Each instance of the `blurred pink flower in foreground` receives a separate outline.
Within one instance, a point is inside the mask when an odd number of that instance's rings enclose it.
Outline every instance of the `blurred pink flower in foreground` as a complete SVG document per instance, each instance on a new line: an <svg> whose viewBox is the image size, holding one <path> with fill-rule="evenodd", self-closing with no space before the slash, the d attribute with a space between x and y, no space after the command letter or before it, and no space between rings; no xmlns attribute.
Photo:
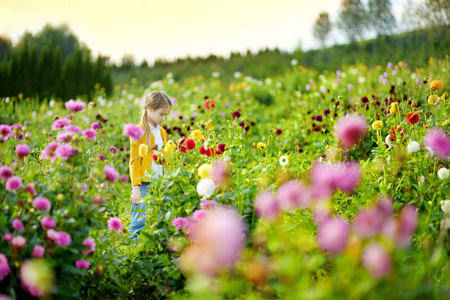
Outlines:
<svg viewBox="0 0 450 300"><path fill-rule="evenodd" d="M324 163L316 162L312 168L311 173L311 177L313 184L312 190L313 196L317 198L328 197L335 189L339 189L344 192L351 192L359 185L361 178L361 169L359 163L347 162L342 162L326 164Z"/></svg>
<svg viewBox="0 0 450 300"><path fill-rule="evenodd" d="M215 161L212 165L212 169L211 171L212 177L216 185L220 185L225 184L228 182L230 174L230 170L228 165L226 162L222 161Z"/></svg>
<svg viewBox="0 0 450 300"><path fill-rule="evenodd" d="M10 273L10 269L9 266L8 261L4 254L0 253L0 281L4 279Z"/></svg>
<svg viewBox="0 0 450 300"><path fill-rule="evenodd" d="M203 209L210 209L214 208L217 204L216 201L212 200L205 200L200 202L200 207Z"/></svg>
<svg viewBox="0 0 450 300"><path fill-rule="evenodd" d="M254 201L254 205L256 214L261 218L272 219L276 218L278 216L279 212L278 204L275 198L275 197L271 191L265 191L258 194Z"/></svg>
<svg viewBox="0 0 450 300"><path fill-rule="evenodd" d="M66 109L67 109L72 112L77 112L83 110L86 105L86 103L80 100L74 100L72 99L66 102L65 101L65 105Z"/></svg>
<svg viewBox="0 0 450 300"><path fill-rule="evenodd" d="M324 251L328 252L334 255L339 254L345 247L347 243L349 235L350 230L349 225L344 219L340 218L331 218L323 223L319 228L317 236L318 243L320 248Z"/></svg>
<svg viewBox="0 0 450 300"><path fill-rule="evenodd" d="M209 211L205 217L194 228L192 234L193 242L190 247L183 252L180 258L180 267L183 272L193 273L197 275L214 276L224 269L232 269L237 260L244 245L246 233L245 224L238 213L234 209L221 207L217 207Z"/></svg>
<svg viewBox="0 0 450 300"><path fill-rule="evenodd" d="M57 231L57 237L55 241L55 242L58 246L63 247L70 245L72 241L70 234L67 233L63 231L59 231L58 233Z"/></svg>
<svg viewBox="0 0 450 300"><path fill-rule="evenodd" d="M22 223L19 219L15 218L12 222L13 228L19 231L23 231L24 229L24 227Z"/></svg>
<svg viewBox="0 0 450 300"><path fill-rule="evenodd" d="M360 209L356 216L354 227L355 230L358 235L363 238L369 238L374 236L382 231L384 225L393 212L393 205L392 200L388 197L382 196L376 204L372 206L366 208Z"/></svg>
<svg viewBox="0 0 450 300"><path fill-rule="evenodd" d="M401 210L397 219L398 220L391 219L384 225L383 230L383 234L388 238L394 241L397 247L402 248L408 247L411 242L411 239L417 227L418 221L418 215L416 212L416 207L412 205L405 205Z"/></svg>
<svg viewBox="0 0 450 300"><path fill-rule="evenodd" d="M364 117L353 114L349 114L337 120L335 126L334 132L340 143L344 148L350 148L354 146L359 143L362 138L367 134L368 125Z"/></svg>
<svg viewBox="0 0 450 300"><path fill-rule="evenodd" d="M428 130L424 137L424 145L431 148L440 159L447 159L450 155L450 137L446 133L446 132L441 129L435 128L431 128L433 129Z"/></svg>
<svg viewBox="0 0 450 300"><path fill-rule="evenodd" d="M55 227L56 226L56 222L55 221L52 217L46 216L44 216L41 220L40 222L43 228L47 229L51 229Z"/></svg>
<svg viewBox="0 0 450 300"><path fill-rule="evenodd" d="M366 246L362 254L361 260L362 264L369 272L374 278L380 278L385 276L390 273L392 266L391 257L387 250L382 246L378 243L374 242Z"/></svg>
<svg viewBox="0 0 450 300"><path fill-rule="evenodd" d="M116 217L111 217L108 221L107 223L108 227L111 231L116 231L116 233L120 233L118 232L123 229L122 223L120 219Z"/></svg>
<svg viewBox="0 0 450 300"><path fill-rule="evenodd" d="M23 236L17 235L19 236L15 236L12 240L11 243L14 248L21 248L26 245L26 240Z"/></svg>
<svg viewBox="0 0 450 300"><path fill-rule="evenodd" d="M129 123L124 125L122 135L133 139L135 141L139 140L143 135L144 133L143 129L136 125L131 123Z"/></svg>
<svg viewBox="0 0 450 300"><path fill-rule="evenodd" d="M295 180L291 180L286 182L279 187L275 195L275 199L277 203L279 208L283 210L289 210L298 207L305 207L309 205L311 201L310 190L299 181Z"/></svg>

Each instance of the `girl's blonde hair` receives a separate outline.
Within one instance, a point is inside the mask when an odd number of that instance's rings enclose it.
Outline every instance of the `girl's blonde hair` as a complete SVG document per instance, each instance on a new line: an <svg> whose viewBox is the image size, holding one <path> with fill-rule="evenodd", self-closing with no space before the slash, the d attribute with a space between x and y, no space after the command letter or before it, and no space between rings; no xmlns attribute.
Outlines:
<svg viewBox="0 0 450 300"><path fill-rule="evenodd" d="M168 106L172 109L172 103L168 95L161 91L153 91L144 98L141 105L143 112L141 118L141 122L143 125L146 139L146 143L150 148L151 138L151 133L147 111L148 108L155 111L159 109L164 108Z"/></svg>

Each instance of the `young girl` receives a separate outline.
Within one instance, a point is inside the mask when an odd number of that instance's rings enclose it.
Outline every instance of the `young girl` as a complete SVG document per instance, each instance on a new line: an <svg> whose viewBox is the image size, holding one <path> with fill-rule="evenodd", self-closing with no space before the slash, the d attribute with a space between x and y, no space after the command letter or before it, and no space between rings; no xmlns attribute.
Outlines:
<svg viewBox="0 0 450 300"><path fill-rule="evenodd" d="M145 198L149 190L150 184L149 180L139 178L144 176L146 171L151 174L151 178L160 177L163 172L163 166L155 163L152 158L152 154L162 151L167 141L167 132L158 124L162 123L170 112L172 105L170 98L164 93L160 91L154 91L145 97L142 103L143 115L142 113L141 122L137 125L145 131L141 139L137 141L130 140L131 147L130 164L130 173L132 184L131 204L132 203L129 231L132 235L128 237L136 241L140 232L145 226L146 213L142 212L134 212L137 210L146 210L145 202L141 202L141 198ZM147 145L148 149L147 155L143 157L139 156L139 148L141 144Z"/></svg>

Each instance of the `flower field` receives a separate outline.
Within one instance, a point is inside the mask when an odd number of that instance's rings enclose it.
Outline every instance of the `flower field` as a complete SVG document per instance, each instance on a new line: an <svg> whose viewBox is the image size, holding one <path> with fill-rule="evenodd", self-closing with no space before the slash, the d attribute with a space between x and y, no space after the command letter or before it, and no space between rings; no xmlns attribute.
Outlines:
<svg viewBox="0 0 450 300"><path fill-rule="evenodd" d="M0 299L48 298L75 299L169 298L178 299L350 299L448 299L450 292L449 252L450 204L449 172L450 148L450 98L447 93L450 83L448 58L444 60L430 59L425 67L412 70L405 61L370 68L362 64L322 73L299 66L295 63L281 76L258 80L236 72L234 82L225 86L217 73L209 81L197 76L177 83L170 74L160 81L145 85L136 80L116 87L114 96L107 100L98 88L93 101L73 100L41 102L37 99L5 98L1 100L0 135ZM152 90L162 90L172 97L173 109L164 124L169 142L153 156L153 160L164 165L164 175L156 180L149 173L151 192L144 200L147 205L146 227L136 242L128 238L131 186L129 172L130 144L143 134L134 126L140 121L139 101ZM148 150L143 144L138 155L145 156Z"/></svg>

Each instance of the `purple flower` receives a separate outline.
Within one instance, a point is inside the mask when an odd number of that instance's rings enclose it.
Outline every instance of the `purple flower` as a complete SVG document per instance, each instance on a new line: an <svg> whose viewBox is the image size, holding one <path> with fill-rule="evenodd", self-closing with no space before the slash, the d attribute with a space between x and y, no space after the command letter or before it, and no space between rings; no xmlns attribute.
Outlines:
<svg viewBox="0 0 450 300"><path fill-rule="evenodd" d="M440 129L436 128L431 128L433 129L428 130L424 137L424 145L431 148L435 152L437 157L444 160L450 156L450 139L446 132Z"/></svg>
<svg viewBox="0 0 450 300"><path fill-rule="evenodd" d="M19 159L24 159L22 158L26 156L30 153L30 149L28 145L24 144L20 144L15 147L16 156L17 155Z"/></svg>
<svg viewBox="0 0 450 300"><path fill-rule="evenodd" d="M42 151L41 158L45 159L49 159L53 160L56 159L57 155L56 154L56 150L60 145L56 142L52 142Z"/></svg>
<svg viewBox="0 0 450 300"><path fill-rule="evenodd" d="M307 91L310 91L311 89L310 83L309 85L308 83L305 87L306 92Z"/></svg>
<svg viewBox="0 0 450 300"><path fill-rule="evenodd" d="M322 122L323 118L322 119L322 115L317 115L314 117L315 121L320 122Z"/></svg>
<svg viewBox="0 0 450 300"><path fill-rule="evenodd" d="M211 200L204 200L206 201L201 201L200 203L200 207L203 209L211 209L215 207L217 203L215 202L217 201Z"/></svg>
<svg viewBox="0 0 450 300"><path fill-rule="evenodd" d="M60 145L55 151L57 157L60 157L67 161L68 159L69 158L74 156L78 153L78 149L66 144L67 145Z"/></svg>
<svg viewBox="0 0 450 300"><path fill-rule="evenodd" d="M22 183L20 177L16 176L11 176L6 182L5 187L8 191L13 192L17 190L21 187Z"/></svg>
<svg viewBox="0 0 450 300"><path fill-rule="evenodd" d="M214 181L217 185L225 184L228 180L230 175L230 170L227 163L220 161L215 161L212 165L212 167L211 174ZM223 150L220 150L223 152L225 147L224 143Z"/></svg>
<svg viewBox="0 0 450 300"><path fill-rule="evenodd" d="M15 218L12 222L13 228L19 231L23 231L24 229L24 227L22 223L19 219Z"/></svg>
<svg viewBox="0 0 450 300"><path fill-rule="evenodd" d="M98 156L101 161L103 162L104 160L104 156L102 154L98 154L100 155Z"/></svg>
<svg viewBox="0 0 450 300"><path fill-rule="evenodd" d="M13 133L13 132L10 126L6 124L1 124L0 127L0 140L2 140L6 141Z"/></svg>
<svg viewBox="0 0 450 300"><path fill-rule="evenodd" d="M7 277L10 272L10 267L9 269L8 261L4 254L0 253L0 281Z"/></svg>
<svg viewBox="0 0 450 300"><path fill-rule="evenodd" d="M116 148L112 146L113 147L110 147L108 151L111 152L113 152L114 156L117 152L117 149Z"/></svg>
<svg viewBox="0 0 450 300"><path fill-rule="evenodd" d="M233 115L234 118L238 118L242 116L241 115L239 111L234 111L232 115Z"/></svg>
<svg viewBox="0 0 450 300"><path fill-rule="evenodd" d="M388 62L387 66L389 69L393 67L393 66L392 62Z"/></svg>
<svg viewBox="0 0 450 300"><path fill-rule="evenodd" d="M412 236L417 228L418 220L418 215L416 212L416 207L412 205L408 205L403 207L401 211L397 220L397 227L395 233L395 241L396 245L400 248L405 248L410 244Z"/></svg>
<svg viewBox="0 0 450 300"><path fill-rule="evenodd" d="M311 199L309 190L299 181L295 180L290 180L279 187L275 195L275 200L277 203L279 208L283 210L289 210L298 207L305 207L310 204Z"/></svg>
<svg viewBox="0 0 450 300"><path fill-rule="evenodd" d="M93 122L95 123L91 124L91 129L95 130L96 131L100 130L100 126L97 122Z"/></svg>
<svg viewBox="0 0 450 300"><path fill-rule="evenodd" d="M353 85L352 84L348 84L347 86L348 90L352 90L353 89Z"/></svg>
<svg viewBox="0 0 450 300"><path fill-rule="evenodd" d="M95 249L96 245L94 240L91 238L87 238L83 241L82 245L86 246L90 249L80 251L84 254L89 255L93 253Z"/></svg>
<svg viewBox="0 0 450 300"><path fill-rule="evenodd" d="M22 248L26 243L26 241L24 237L19 235L17 236L16 236L12 239L11 243L14 248Z"/></svg>
<svg viewBox="0 0 450 300"><path fill-rule="evenodd" d="M178 230L186 228L186 226L188 222L186 218L178 217L174 219L173 219L171 223L175 227L177 231Z"/></svg>
<svg viewBox="0 0 450 300"><path fill-rule="evenodd" d="M70 234L67 233L63 231L59 231L56 238L55 242L58 246L63 247L70 245L72 241Z"/></svg>
<svg viewBox="0 0 450 300"><path fill-rule="evenodd" d="M9 178L13 175L13 173L12 169L6 166L1 166L0 169L0 179L5 180Z"/></svg>
<svg viewBox="0 0 450 300"><path fill-rule="evenodd" d="M195 221L199 221L203 219L207 213L206 210L200 209L202 210L196 210L193 214L192 220L193 219Z"/></svg>
<svg viewBox="0 0 450 300"><path fill-rule="evenodd" d="M69 125L70 123L71 122L67 119L65 118L61 118L56 120L55 120L52 125L52 130L57 130L62 129Z"/></svg>
<svg viewBox="0 0 450 300"><path fill-rule="evenodd" d="M115 168L107 165L104 167L104 171L107 180L112 182L116 182L120 175Z"/></svg>
<svg viewBox="0 0 450 300"><path fill-rule="evenodd" d="M72 137L73 133L71 133L66 131L64 132L59 132L57 135L56 140L61 143L66 142L66 143L70 141Z"/></svg>
<svg viewBox="0 0 450 300"><path fill-rule="evenodd" d="M318 232L317 238L319 246L322 250L330 253L334 255L339 254L346 246L349 235L349 225L344 219L340 218L332 218L320 226Z"/></svg>
<svg viewBox="0 0 450 300"><path fill-rule="evenodd" d="M368 127L366 120L362 117L354 114L347 114L346 116L337 120L334 131L336 136L341 144L344 148L350 148L354 146L359 143L362 138L366 135Z"/></svg>
<svg viewBox="0 0 450 300"><path fill-rule="evenodd" d="M95 137L96 131L92 129L88 129L83 132L83 136L87 137L89 140L93 140L97 138Z"/></svg>
<svg viewBox="0 0 450 300"><path fill-rule="evenodd" d="M357 213L355 221L355 229L359 236L363 238L368 238L372 237L378 233L382 229L385 219L382 213L374 207L369 207L371 208L362 209Z"/></svg>
<svg viewBox="0 0 450 300"><path fill-rule="evenodd" d="M17 162L13 162L11 165L11 167L15 168L18 167L18 163Z"/></svg>
<svg viewBox="0 0 450 300"><path fill-rule="evenodd" d="M47 232L47 237L52 240L55 241L58 239L59 233L56 231L52 229L49 229Z"/></svg>
<svg viewBox="0 0 450 300"><path fill-rule="evenodd" d="M330 109L325 109L323 112L324 115L327 116L331 113Z"/></svg>
<svg viewBox="0 0 450 300"><path fill-rule="evenodd" d="M107 223L108 227L111 231L116 231L116 233L119 233L120 230L122 230L122 223L120 219L116 217L111 217L108 221Z"/></svg>
<svg viewBox="0 0 450 300"><path fill-rule="evenodd" d="M83 110L86 105L86 103L80 100L73 101L75 100L72 99L66 102L65 101L65 105L66 109L67 109L72 112L77 112Z"/></svg>
<svg viewBox="0 0 450 300"><path fill-rule="evenodd" d="M43 246L39 245L35 245L32 251L31 255L36 258L42 258L45 253L45 248Z"/></svg>
<svg viewBox="0 0 450 300"><path fill-rule="evenodd" d="M52 229L56 226L56 222L55 221L52 217L46 216L44 216L41 220L40 222L43 228L48 229Z"/></svg>
<svg viewBox="0 0 450 300"><path fill-rule="evenodd" d="M75 263L76 267L80 269L82 268L83 269L89 269L90 265L90 263L88 261L84 260L77 260Z"/></svg>
<svg viewBox="0 0 450 300"><path fill-rule="evenodd" d="M275 198L275 197L271 191L266 191L258 194L254 201L255 211L257 215L261 218L272 219L276 218L278 216L279 212L278 204Z"/></svg>
<svg viewBox="0 0 450 300"><path fill-rule="evenodd" d="M51 206L51 201L44 197L37 197L33 202L34 207L39 210L50 210Z"/></svg>
<svg viewBox="0 0 450 300"><path fill-rule="evenodd" d="M362 254L361 260L362 264L369 272L374 278L381 278L385 276L390 273L392 266L391 258L390 255L385 248L378 243L374 242L366 246Z"/></svg>
<svg viewBox="0 0 450 300"><path fill-rule="evenodd" d="M135 141L139 140L143 136L144 132L140 127L134 124L128 123L130 124L125 124L123 128L123 132L122 135L130 138L134 140Z"/></svg>

